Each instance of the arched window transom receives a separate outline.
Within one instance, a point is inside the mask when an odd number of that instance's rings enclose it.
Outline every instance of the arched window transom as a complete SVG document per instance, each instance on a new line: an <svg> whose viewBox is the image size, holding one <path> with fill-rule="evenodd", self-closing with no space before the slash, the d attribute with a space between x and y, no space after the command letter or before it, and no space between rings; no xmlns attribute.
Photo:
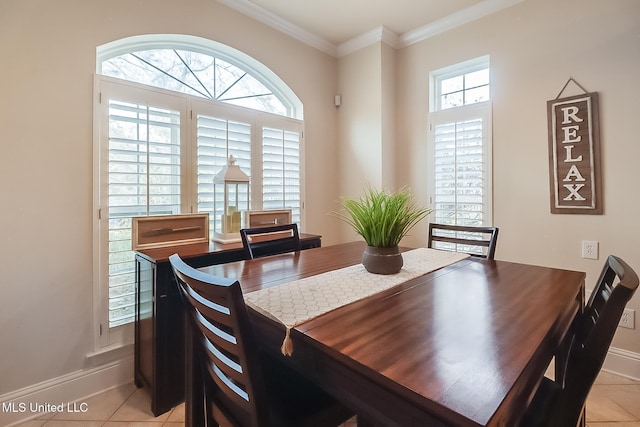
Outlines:
<svg viewBox="0 0 640 427"><path fill-rule="evenodd" d="M280 115L288 115L286 106L270 89L244 70L219 58L202 53L175 49L155 49L128 53L103 61L101 74L176 91Z"/></svg>
<svg viewBox="0 0 640 427"><path fill-rule="evenodd" d="M292 91L276 74L252 57L228 46L209 40L193 36L175 35L151 35L135 36L109 43L98 47L97 73L108 76L148 85L257 110L298 119L302 119L302 104Z"/></svg>

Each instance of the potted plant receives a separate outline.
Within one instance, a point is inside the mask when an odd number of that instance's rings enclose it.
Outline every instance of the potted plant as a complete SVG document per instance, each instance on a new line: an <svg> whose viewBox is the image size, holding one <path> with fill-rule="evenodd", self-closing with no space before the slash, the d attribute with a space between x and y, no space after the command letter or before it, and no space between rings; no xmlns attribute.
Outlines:
<svg viewBox="0 0 640 427"><path fill-rule="evenodd" d="M359 199L343 198L342 203L344 210L334 214L339 218L343 220L353 228L367 242L367 247L363 255L363 264L367 271L378 274L395 274L402 268L403 260L398 246L403 237L422 219L430 213L431 209L417 206L409 189L404 187L395 192L388 192L384 190L377 190L369 187Z"/></svg>

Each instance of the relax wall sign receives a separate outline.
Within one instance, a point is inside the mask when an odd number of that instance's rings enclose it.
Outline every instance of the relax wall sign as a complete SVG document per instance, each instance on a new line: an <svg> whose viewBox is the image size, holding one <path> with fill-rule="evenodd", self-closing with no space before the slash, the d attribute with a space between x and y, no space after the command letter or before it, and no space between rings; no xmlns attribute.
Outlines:
<svg viewBox="0 0 640 427"><path fill-rule="evenodd" d="M548 101L549 154L551 195L551 214L602 214L599 132L598 93L584 93L586 94Z"/></svg>

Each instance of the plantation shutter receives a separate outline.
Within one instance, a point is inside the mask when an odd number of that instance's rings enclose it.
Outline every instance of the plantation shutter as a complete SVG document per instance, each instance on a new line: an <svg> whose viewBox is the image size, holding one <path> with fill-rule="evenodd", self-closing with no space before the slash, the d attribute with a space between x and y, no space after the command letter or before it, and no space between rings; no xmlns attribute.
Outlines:
<svg viewBox="0 0 640 427"><path fill-rule="evenodd" d="M287 171L280 171L278 199L266 197L266 201L276 200L277 208L292 207L295 221L300 222L301 191L301 146L303 121L254 111L244 108L194 99L185 95L100 77L97 85L96 114L99 118L96 131L99 147L94 153L96 177L96 218L94 224L98 241L95 262L97 266L95 310L99 315L99 324L95 324L100 347L131 341L135 316L135 258L132 249L131 218L135 216L205 212L211 214L210 224L213 229L217 217L213 211L213 179L233 154L241 168L250 177L251 209L263 209L262 150L274 144L262 142L272 139L266 135L275 130L280 163ZM141 315L148 317L153 295L149 292L139 295ZM265 161L268 176L277 172ZM266 186L271 189L273 184L269 178ZM270 130L263 135L265 126Z"/></svg>
<svg viewBox="0 0 640 427"><path fill-rule="evenodd" d="M301 159L301 132L297 130L289 130L273 127L263 127L262 134L263 157L262 161L263 173L262 179L263 199L263 209L292 209L292 221L299 224L301 219L301 173L300 169Z"/></svg>
<svg viewBox="0 0 640 427"><path fill-rule="evenodd" d="M139 103L126 102L110 99L108 107L109 126L108 149L108 276L109 302L109 328L133 322L135 313L135 273L134 254L131 248L131 218L135 216L170 214L180 213L181 190L180 163L180 112Z"/></svg>
<svg viewBox="0 0 640 427"><path fill-rule="evenodd" d="M489 108L474 108L457 117L455 112L447 111L431 114L431 161L432 167L431 200L434 211L434 222L445 224L475 226L488 225L491 220L490 190L491 186L491 159L490 152L488 114Z"/></svg>
<svg viewBox="0 0 640 427"><path fill-rule="evenodd" d="M198 114L197 119L197 190L198 212L210 214L210 235L213 235L215 221L220 221L220 215L215 215L214 211L213 180L215 175L227 164L229 156L233 155L236 159L236 163L247 175L251 177L251 124L227 119Z"/></svg>

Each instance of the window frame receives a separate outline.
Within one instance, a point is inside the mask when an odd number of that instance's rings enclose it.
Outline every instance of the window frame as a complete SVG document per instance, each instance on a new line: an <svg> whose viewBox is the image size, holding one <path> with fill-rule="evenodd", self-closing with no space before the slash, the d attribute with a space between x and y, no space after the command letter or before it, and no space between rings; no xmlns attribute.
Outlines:
<svg viewBox="0 0 640 427"><path fill-rule="evenodd" d="M490 69L490 65L489 56L484 56L466 61L436 70L430 73L429 85L432 96L430 97L429 108L430 113L444 111L441 104L442 99L441 82L448 79L459 76L464 75L485 69ZM467 104L456 108L461 108L469 106L474 104ZM491 83L489 80L489 89L491 89Z"/></svg>
<svg viewBox="0 0 640 427"><path fill-rule="evenodd" d="M440 103L441 97L440 82L455 76L466 74L486 68L490 69L489 56L484 56L430 72L429 78L430 92L431 96L429 100L427 151L428 159L428 198L432 207L436 200L436 167L435 162L436 126L476 119L482 120L482 152L483 176L482 197L483 211L482 226L493 226L493 166L492 162L493 152L492 129L492 100L450 108L441 109ZM436 215L435 211L430 215L433 221ZM489 81L489 91L491 91L491 81Z"/></svg>

